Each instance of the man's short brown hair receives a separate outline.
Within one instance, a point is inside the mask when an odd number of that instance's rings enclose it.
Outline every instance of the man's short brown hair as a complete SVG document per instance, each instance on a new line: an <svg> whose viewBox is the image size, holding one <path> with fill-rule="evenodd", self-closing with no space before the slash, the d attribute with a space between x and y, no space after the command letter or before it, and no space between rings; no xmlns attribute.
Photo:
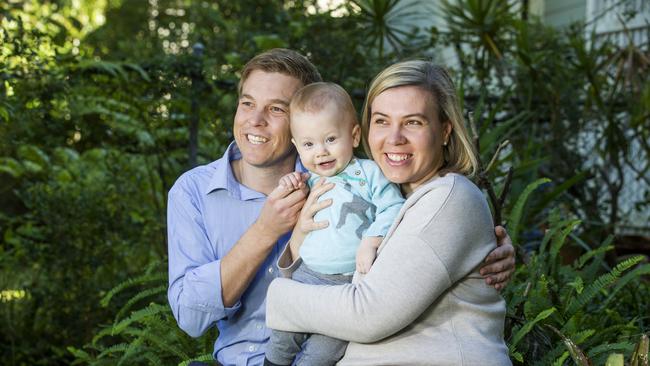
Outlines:
<svg viewBox="0 0 650 366"><path fill-rule="evenodd" d="M266 72L276 72L290 76L300 80L304 86L312 83L322 81L321 76L315 66L304 56L293 50L281 48L276 48L264 52L252 58L243 68L238 88L239 95L241 92L243 84L252 72L256 70L260 70Z"/></svg>

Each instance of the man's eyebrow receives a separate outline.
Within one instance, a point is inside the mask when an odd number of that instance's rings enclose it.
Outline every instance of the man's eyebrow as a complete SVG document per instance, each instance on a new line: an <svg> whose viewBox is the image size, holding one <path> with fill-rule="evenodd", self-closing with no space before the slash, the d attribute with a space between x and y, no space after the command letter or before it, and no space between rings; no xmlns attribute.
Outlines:
<svg viewBox="0 0 650 366"><path fill-rule="evenodd" d="M290 102L284 99L279 99L275 98L277 99L272 99L270 100L270 104L281 104L288 107L290 103ZM255 100L255 98L248 94L242 94L240 97L240 99L244 99L244 98L248 99Z"/></svg>
<svg viewBox="0 0 650 366"><path fill-rule="evenodd" d="M271 104L280 104L284 105L288 107L290 104L290 102L286 100L282 99L272 99L271 102Z"/></svg>

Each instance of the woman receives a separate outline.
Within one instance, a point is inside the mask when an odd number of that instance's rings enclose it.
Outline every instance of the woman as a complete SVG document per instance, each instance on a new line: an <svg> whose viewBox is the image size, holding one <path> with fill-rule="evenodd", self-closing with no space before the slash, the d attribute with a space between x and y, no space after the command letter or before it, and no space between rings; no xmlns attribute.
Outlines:
<svg viewBox="0 0 650 366"><path fill-rule="evenodd" d="M311 286L284 279L275 280L270 286L267 298L267 323L269 327L286 331L316 333L351 341L340 365L405 365L409 364L464 365L509 365L508 351L503 339L505 303L497 291L485 283L478 270L484 258L496 246L491 215L486 201L479 189L467 178L475 173L477 161L463 121L453 82L444 69L423 61L407 61L390 66L373 80L364 107L362 123L366 149L390 181L400 184L407 199L396 221L383 241L376 260L366 276L353 284L338 286Z"/></svg>

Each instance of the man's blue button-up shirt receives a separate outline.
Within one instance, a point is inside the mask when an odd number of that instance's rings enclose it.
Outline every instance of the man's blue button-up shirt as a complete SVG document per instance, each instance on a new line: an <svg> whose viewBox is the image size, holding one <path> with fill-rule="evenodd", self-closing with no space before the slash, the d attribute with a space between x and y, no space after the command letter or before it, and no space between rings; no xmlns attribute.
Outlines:
<svg viewBox="0 0 650 366"><path fill-rule="evenodd" d="M169 284L168 299L174 315L180 327L191 336L198 337L216 323L220 333L214 347L214 357L223 365L263 365L265 345L270 336L270 330L265 327L265 302L267 287L278 274L276 263L282 249L289 238L289 233L280 239L258 271L253 280L238 302L232 307L224 307L221 291L220 263L222 259L258 217L266 199L265 195L241 185L235 178L231 168L231 161L241 159L241 153L233 141L222 158L206 165L197 167L183 174L175 183L168 194L168 218ZM305 171L297 158L295 171Z"/></svg>

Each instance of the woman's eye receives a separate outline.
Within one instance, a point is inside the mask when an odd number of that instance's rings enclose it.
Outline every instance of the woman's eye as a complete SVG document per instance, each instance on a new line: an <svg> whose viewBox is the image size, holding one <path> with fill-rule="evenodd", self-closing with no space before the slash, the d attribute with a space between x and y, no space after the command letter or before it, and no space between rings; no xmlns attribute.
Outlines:
<svg viewBox="0 0 650 366"><path fill-rule="evenodd" d="M418 120L410 120L405 123L408 125L418 125L416 126L422 125L422 122Z"/></svg>
<svg viewBox="0 0 650 366"><path fill-rule="evenodd" d="M377 119L373 121L374 124L378 124L381 125L386 124L386 121L382 119Z"/></svg>
<svg viewBox="0 0 650 366"><path fill-rule="evenodd" d="M272 106L271 109L272 112L277 113L284 113L285 111L284 109L276 106Z"/></svg>
<svg viewBox="0 0 650 366"><path fill-rule="evenodd" d="M326 142L330 143L335 141L336 139L336 137L328 137L326 140Z"/></svg>
<svg viewBox="0 0 650 366"><path fill-rule="evenodd" d="M251 107L253 104L252 102L248 101L242 101L241 104L247 107Z"/></svg>

